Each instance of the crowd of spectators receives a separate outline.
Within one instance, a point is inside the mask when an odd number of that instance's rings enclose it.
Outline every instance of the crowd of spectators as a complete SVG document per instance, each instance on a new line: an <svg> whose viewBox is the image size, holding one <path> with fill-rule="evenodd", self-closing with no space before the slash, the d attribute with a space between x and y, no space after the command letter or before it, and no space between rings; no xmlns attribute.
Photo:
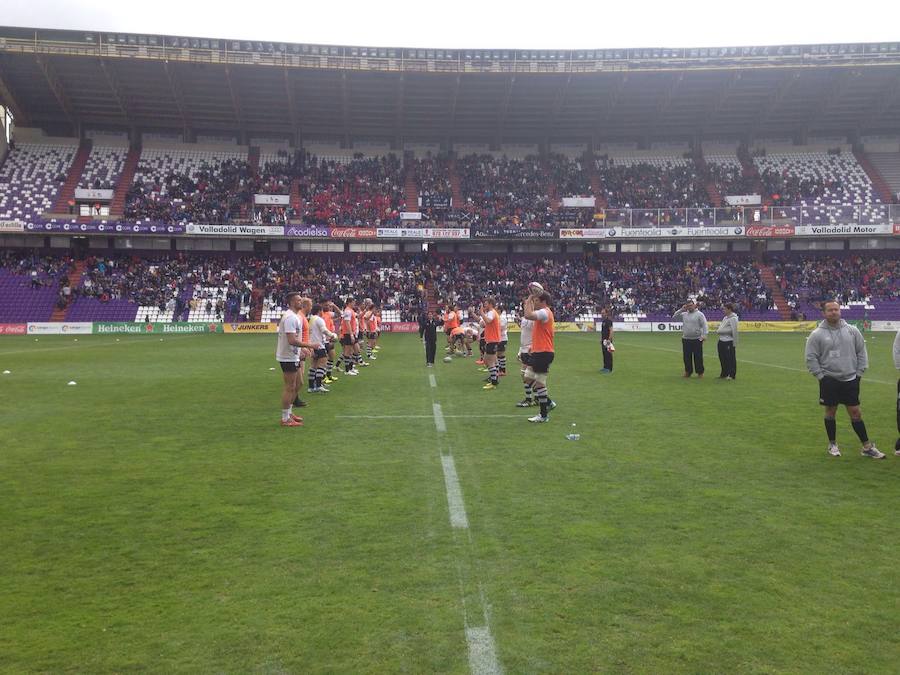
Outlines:
<svg viewBox="0 0 900 675"><path fill-rule="evenodd" d="M604 155L596 160L596 166L608 205L612 208L653 209L698 208L711 206L704 182L693 163L663 166L647 163L621 164Z"/></svg>
<svg viewBox="0 0 900 675"><path fill-rule="evenodd" d="M315 299L371 298L385 309L397 309L402 320L415 320L429 297L458 303L465 309L490 294L504 307L514 311L524 295L528 282L539 279L553 294L556 319L567 322L609 306L615 315L668 315L690 296L715 314L727 301L736 304L737 313L770 311L775 304L752 259L740 256L654 255L610 256L601 254L533 259L517 256L479 257L411 254L328 256L179 254L145 258L126 253L88 257L80 287L68 283L74 263L71 257L25 254L6 250L0 254L0 266L12 273L31 277L33 287L58 286L62 307L74 297L92 297L104 302L118 299L173 312L173 320L185 320L190 309L202 308L223 320L243 320L251 318L253 308L282 306L287 291L298 291ZM795 307L835 297L845 303L872 299L900 301L900 261L896 257L858 254L843 258L828 256L778 256L770 262L786 298ZM207 295L192 297L200 287Z"/></svg>
<svg viewBox="0 0 900 675"><path fill-rule="evenodd" d="M449 210L436 205L449 204L452 198L452 186L450 176L449 158L445 155L431 156L419 159L413 159L413 173L421 200L421 210L425 218L429 220L438 218L441 213Z"/></svg>
<svg viewBox="0 0 900 675"><path fill-rule="evenodd" d="M400 212L406 209L403 187L402 161L394 155L368 158L357 154L350 162L343 163L332 160L319 159L314 156L308 157L301 180L301 191L306 201L303 219L305 223L321 225L366 226L393 224L399 222Z"/></svg>
<svg viewBox="0 0 900 675"><path fill-rule="evenodd" d="M460 207L469 214L473 225L512 226L531 228L547 227L551 220L551 205L548 190L548 177L539 157L531 156L523 160L494 157L490 155L470 155L457 160L456 167L465 204Z"/></svg>
<svg viewBox="0 0 900 675"><path fill-rule="evenodd" d="M216 164L205 163L195 177L179 172L169 171L165 174L138 179L132 185L127 195L124 216L130 222L139 220L166 223L226 223L241 215L242 207L250 203L254 187L252 171L247 161L228 159Z"/></svg>
<svg viewBox="0 0 900 675"><path fill-rule="evenodd" d="M757 193L758 189L756 179L752 176L745 175L742 167L732 165L709 163L707 167L707 179L712 181L723 198L728 195L752 195Z"/></svg>
<svg viewBox="0 0 900 675"><path fill-rule="evenodd" d="M884 300L900 300L900 259L889 256L855 255L843 259L825 255L809 257L776 257L769 263L789 305L794 309L812 304L818 304L827 299L838 298L843 304L873 299Z"/></svg>

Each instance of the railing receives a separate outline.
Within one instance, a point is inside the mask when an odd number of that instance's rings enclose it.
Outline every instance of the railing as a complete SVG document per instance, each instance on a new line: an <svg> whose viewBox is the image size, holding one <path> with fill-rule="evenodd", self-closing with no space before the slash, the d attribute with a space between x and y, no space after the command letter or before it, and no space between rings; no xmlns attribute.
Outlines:
<svg viewBox="0 0 900 675"><path fill-rule="evenodd" d="M566 50L474 49L456 50L336 46L151 35L94 33L37 29L26 38L23 34L34 29L0 29L0 51L48 54L88 55L115 58L161 59L207 63L252 64L285 67L378 71L532 73L579 73L628 70L654 70L678 68L780 67L819 65L854 65L900 63L900 43L878 43L728 47Z"/></svg>
<svg viewBox="0 0 900 675"><path fill-rule="evenodd" d="M749 206L714 208L654 209L597 209L591 223L586 223L584 215L557 214L554 220L557 227L618 227L623 228L708 227L764 225L771 226L783 226L900 225L900 204L884 204L877 203L833 206L795 206L785 207Z"/></svg>

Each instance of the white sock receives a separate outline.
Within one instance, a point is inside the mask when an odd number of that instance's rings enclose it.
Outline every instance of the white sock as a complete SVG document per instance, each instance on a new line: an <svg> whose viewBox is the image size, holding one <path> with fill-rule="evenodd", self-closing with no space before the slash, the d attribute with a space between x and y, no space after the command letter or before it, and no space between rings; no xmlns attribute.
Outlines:
<svg viewBox="0 0 900 675"><path fill-rule="evenodd" d="M285 422L289 420L291 412L291 408L287 408L289 409L283 409L282 412L282 421Z"/></svg>

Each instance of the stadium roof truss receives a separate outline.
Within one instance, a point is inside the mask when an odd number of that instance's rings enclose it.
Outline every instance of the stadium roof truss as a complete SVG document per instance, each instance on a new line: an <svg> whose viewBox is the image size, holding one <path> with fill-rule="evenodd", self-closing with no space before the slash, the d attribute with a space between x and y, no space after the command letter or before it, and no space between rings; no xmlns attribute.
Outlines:
<svg viewBox="0 0 900 675"><path fill-rule="evenodd" d="M572 51L455 50L319 46L160 36L0 28L0 100L11 108L19 125L40 126L50 133L73 134L84 128L194 131L253 137L407 140L502 142L593 141L643 138L780 136L892 133L900 132L900 44L875 44Z"/></svg>

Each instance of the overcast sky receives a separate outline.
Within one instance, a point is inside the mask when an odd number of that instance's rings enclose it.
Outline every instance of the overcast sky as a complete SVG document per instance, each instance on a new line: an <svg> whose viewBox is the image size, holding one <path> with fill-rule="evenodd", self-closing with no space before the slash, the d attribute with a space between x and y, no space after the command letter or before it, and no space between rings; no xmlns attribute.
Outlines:
<svg viewBox="0 0 900 675"><path fill-rule="evenodd" d="M4 0L0 25L95 30L342 45L451 48L586 49L636 47L690 47L900 41L900 11L896 0L860 0L810 3L787 0L732 0L668 1L528 0L493 2L486 0L404 0L379 2L375 0L271 0L239 3L180 0L153 0L149 3L121 0Z"/></svg>

